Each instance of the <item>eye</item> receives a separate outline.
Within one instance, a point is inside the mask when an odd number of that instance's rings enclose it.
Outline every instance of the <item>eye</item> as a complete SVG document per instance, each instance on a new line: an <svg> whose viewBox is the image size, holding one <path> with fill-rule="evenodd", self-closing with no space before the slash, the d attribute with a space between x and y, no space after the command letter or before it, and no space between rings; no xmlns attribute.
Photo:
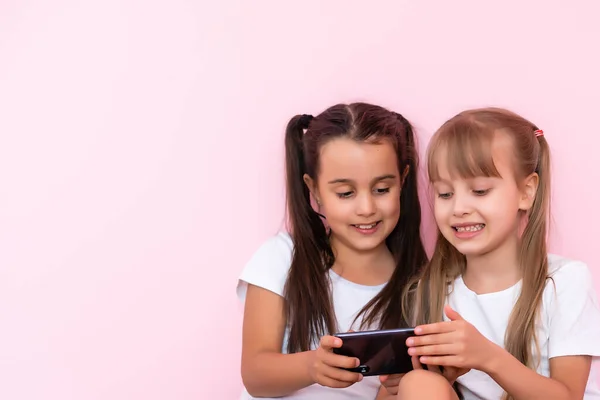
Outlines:
<svg viewBox="0 0 600 400"><path fill-rule="evenodd" d="M375 190L376 194L384 194L389 192L390 190L390 188L376 188Z"/></svg>
<svg viewBox="0 0 600 400"><path fill-rule="evenodd" d="M447 199L451 198L451 197L453 193L451 192L447 192L449 193L440 193L439 192L438 197L442 199Z"/></svg>
<svg viewBox="0 0 600 400"><path fill-rule="evenodd" d="M348 198L352 195L352 191L347 191L349 192L336 193L337 196L342 199Z"/></svg>
<svg viewBox="0 0 600 400"><path fill-rule="evenodd" d="M473 193L477 196L483 196L489 193L490 189L486 189L484 190L473 190Z"/></svg>

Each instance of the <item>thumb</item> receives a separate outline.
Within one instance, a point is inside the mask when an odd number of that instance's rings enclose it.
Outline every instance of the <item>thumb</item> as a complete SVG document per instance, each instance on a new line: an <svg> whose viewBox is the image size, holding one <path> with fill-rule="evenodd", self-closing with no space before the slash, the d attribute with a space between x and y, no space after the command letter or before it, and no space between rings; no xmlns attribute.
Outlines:
<svg viewBox="0 0 600 400"><path fill-rule="evenodd" d="M445 313L448 318L452 321L459 320L463 320L463 319L456 311L452 309L450 305L445 305L444 310Z"/></svg>
<svg viewBox="0 0 600 400"><path fill-rule="evenodd" d="M327 351L332 351L333 348L338 348L342 346L342 340L339 338L332 336L328 335L321 337L320 343L320 347Z"/></svg>

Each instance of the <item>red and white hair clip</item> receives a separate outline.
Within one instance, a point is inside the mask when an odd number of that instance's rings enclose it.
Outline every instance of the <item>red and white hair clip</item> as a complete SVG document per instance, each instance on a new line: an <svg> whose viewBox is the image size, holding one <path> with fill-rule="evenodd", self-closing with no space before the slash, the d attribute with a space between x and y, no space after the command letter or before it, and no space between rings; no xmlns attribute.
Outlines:
<svg viewBox="0 0 600 400"><path fill-rule="evenodd" d="M534 133L535 137L545 136L544 135L544 134L543 130L537 129L539 130L535 130Z"/></svg>

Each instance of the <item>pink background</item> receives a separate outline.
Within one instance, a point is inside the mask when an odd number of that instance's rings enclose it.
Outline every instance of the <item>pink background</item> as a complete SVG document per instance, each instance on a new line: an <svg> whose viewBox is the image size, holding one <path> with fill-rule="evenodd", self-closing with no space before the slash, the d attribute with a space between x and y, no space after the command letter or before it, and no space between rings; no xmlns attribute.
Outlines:
<svg viewBox="0 0 600 400"><path fill-rule="evenodd" d="M600 171L597 167L600 88L598 48L600 7L596 1L378 1L367 7L366 1L146 1L2 0L0 10L0 398L10 400L237 399L240 390L239 365L241 312L235 296L236 277L258 244L278 230L283 217L282 138L287 119L297 113L316 113L337 102L366 100L399 110L415 123L423 147L434 129L462 108L486 105L508 106L528 116L544 129L554 151L553 251L589 262L600 288L600 260L597 237Z"/></svg>

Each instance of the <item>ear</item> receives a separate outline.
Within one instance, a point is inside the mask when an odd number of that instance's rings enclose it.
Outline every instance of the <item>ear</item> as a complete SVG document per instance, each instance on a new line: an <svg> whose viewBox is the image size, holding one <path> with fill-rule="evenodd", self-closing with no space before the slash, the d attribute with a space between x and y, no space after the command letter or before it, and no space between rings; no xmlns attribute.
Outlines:
<svg viewBox="0 0 600 400"><path fill-rule="evenodd" d="M537 191L539 183L539 175L536 173L532 173L523 181L522 186L522 193L519 204L519 209L521 210L528 211L532 207Z"/></svg>
<svg viewBox="0 0 600 400"><path fill-rule="evenodd" d="M406 167L405 167L401 177L401 188L404 184L405 180L408 175L410 171L410 165L406 165Z"/></svg>
<svg viewBox="0 0 600 400"><path fill-rule="evenodd" d="M303 179L310 192L319 205L321 204L321 202L317 187L315 182L312 177L311 177L307 174L303 174Z"/></svg>

